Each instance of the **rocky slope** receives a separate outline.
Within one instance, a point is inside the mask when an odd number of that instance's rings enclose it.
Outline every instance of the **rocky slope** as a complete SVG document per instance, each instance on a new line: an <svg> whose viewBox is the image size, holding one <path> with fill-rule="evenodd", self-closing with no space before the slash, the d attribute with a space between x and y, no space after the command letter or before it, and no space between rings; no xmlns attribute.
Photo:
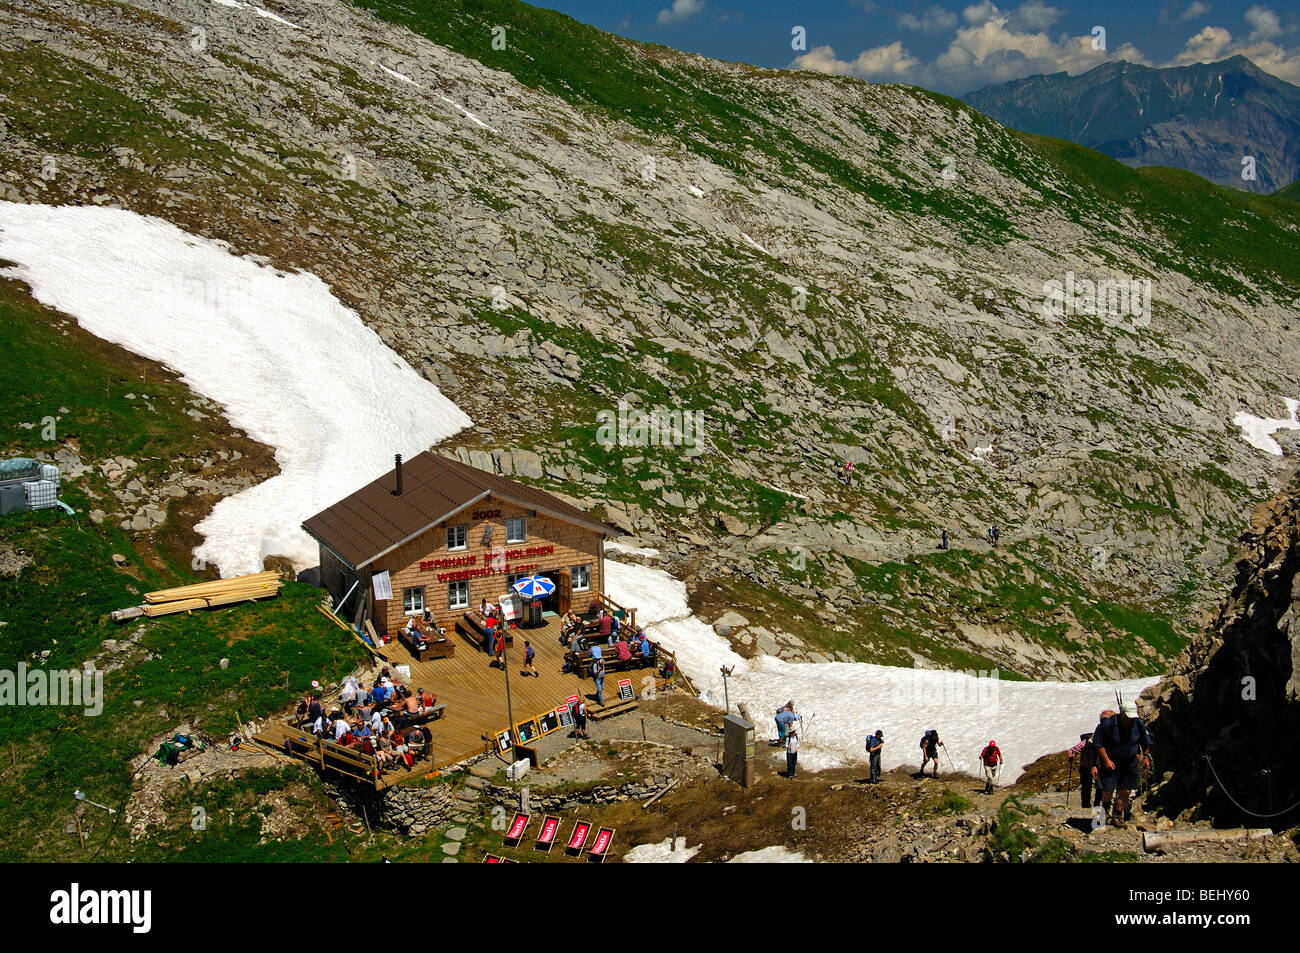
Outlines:
<svg viewBox="0 0 1300 953"><path fill-rule="evenodd" d="M730 607L803 641L786 655L987 668L1064 678L1158 672L1180 648L1220 583L1243 513L1275 487L1277 462L1242 440L1234 415L1277 416L1283 397L1300 394L1295 303L1300 280L1300 208L1281 199L1232 194L1170 170L1129 170L1075 146L1016 134L955 101L919 89L725 64L617 39L553 13L513 3L278 1L264 7L204 0L0 0L0 199L35 202L98 202L158 215L286 267L309 268L478 423L443 448L575 498L659 549L710 620ZM1049 282L1149 279L1149 312L1045 314ZM701 428L676 446L602 440L598 414L623 407L703 413ZM990 521L1003 527L1003 545L992 553L982 536ZM858 467L847 487L833 472L847 458ZM953 532L954 550L935 552L941 528Z"/></svg>
<svg viewBox="0 0 1300 953"><path fill-rule="evenodd" d="M1156 802L1167 814L1185 812L1221 825L1295 827L1300 812L1300 584L1300 486L1295 485L1257 508L1243 538L1234 589L1211 626L1186 648L1154 694L1153 729L1157 762L1166 779L1156 790Z"/></svg>
<svg viewBox="0 0 1300 953"><path fill-rule="evenodd" d="M966 102L1008 126L1037 134L1057 136L1086 145L1129 165L1162 165L1189 170L1221 185L1269 194L1300 177L1300 88L1264 72L1242 55L1219 62L1160 69L1116 61L1072 77L1064 73L1035 76L987 87L962 97ZM1243 157L1253 159L1252 178L1243 178Z"/></svg>

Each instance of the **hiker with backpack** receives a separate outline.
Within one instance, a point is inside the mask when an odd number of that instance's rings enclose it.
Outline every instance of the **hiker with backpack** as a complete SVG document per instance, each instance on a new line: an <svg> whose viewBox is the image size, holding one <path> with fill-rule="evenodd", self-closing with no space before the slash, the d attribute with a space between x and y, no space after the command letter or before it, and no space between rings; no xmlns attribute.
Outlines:
<svg viewBox="0 0 1300 953"><path fill-rule="evenodd" d="M1139 787L1142 764L1149 764L1150 739L1145 726L1139 716L1135 701L1130 700L1122 702L1119 714L1102 721L1093 733L1093 742L1097 750L1098 764L1092 769L1101 789L1102 822L1120 826L1132 819L1131 793Z"/></svg>
<svg viewBox="0 0 1300 953"><path fill-rule="evenodd" d="M925 732L920 742L920 747L923 753L923 761L919 776L924 776L926 767L931 759L934 763L934 775L937 779L939 763L938 747L945 745L940 739L937 730L931 729Z"/></svg>
<svg viewBox="0 0 1300 953"><path fill-rule="evenodd" d="M530 674L539 677L540 676L535 667L534 661L535 659L535 651L529 640L525 640L525 663L521 673L524 677Z"/></svg>
<svg viewBox="0 0 1300 953"><path fill-rule="evenodd" d="M983 768L985 783L985 794L991 794L1000 776L1000 769L1003 762L1003 756L995 740L991 740L981 752L979 757Z"/></svg>
<svg viewBox="0 0 1300 953"><path fill-rule="evenodd" d="M580 698L574 702L572 708L575 724L574 737L585 739L588 737L587 728L587 715L584 702Z"/></svg>
<svg viewBox="0 0 1300 953"><path fill-rule="evenodd" d="M874 735L868 735L866 742L866 748L869 756L870 774L868 783L877 784L881 782L881 760L884 741L882 729L877 729Z"/></svg>
<svg viewBox="0 0 1300 953"><path fill-rule="evenodd" d="M775 720L777 727L778 735L777 740L772 744L777 745L784 743L791 726L801 718L794 710L793 701L789 701L778 710L775 715Z"/></svg>
<svg viewBox="0 0 1300 953"><path fill-rule="evenodd" d="M601 658L597 657L593 663L591 671L596 686L597 704L603 706L603 698L604 680L606 672L605 661Z"/></svg>
<svg viewBox="0 0 1300 953"><path fill-rule="evenodd" d="M1093 733L1081 733L1079 742L1066 751L1072 768L1074 759L1078 757L1079 787L1082 807L1086 810L1090 810L1092 806L1092 797L1096 783L1093 770L1098 762L1097 750L1093 742Z"/></svg>
<svg viewBox="0 0 1300 953"><path fill-rule="evenodd" d="M950 536L949 532L946 528L942 530L941 537L941 549L947 551L950 547Z"/></svg>
<svg viewBox="0 0 1300 953"><path fill-rule="evenodd" d="M792 725L787 732L785 742L786 751L787 769L784 776L791 779L796 776L799 741L798 728Z"/></svg>

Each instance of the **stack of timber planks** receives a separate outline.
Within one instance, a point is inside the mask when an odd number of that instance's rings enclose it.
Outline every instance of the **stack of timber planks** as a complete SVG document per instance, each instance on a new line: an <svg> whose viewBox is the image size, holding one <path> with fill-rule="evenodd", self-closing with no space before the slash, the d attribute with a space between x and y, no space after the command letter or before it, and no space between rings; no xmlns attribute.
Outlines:
<svg viewBox="0 0 1300 953"><path fill-rule="evenodd" d="M112 612L111 616L114 621L122 621L140 616L155 617L232 604L276 596L283 585L276 571L265 571L260 573L205 582L192 585L146 593L144 605Z"/></svg>

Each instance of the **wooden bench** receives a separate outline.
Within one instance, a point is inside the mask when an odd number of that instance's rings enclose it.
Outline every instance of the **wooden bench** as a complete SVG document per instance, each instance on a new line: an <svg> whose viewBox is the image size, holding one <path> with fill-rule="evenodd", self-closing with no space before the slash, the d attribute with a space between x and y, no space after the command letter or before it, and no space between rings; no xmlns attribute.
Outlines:
<svg viewBox="0 0 1300 953"><path fill-rule="evenodd" d="M450 658L454 656L455 647L454 642L444 637L430 639L425 635L423 647L418 647L415 638L404 628L399 631L398 639L407 649L417 662L422 662L426 659Z"/></svg>
<svg viewBox="0 0 1300 953"><path fill-rule="evenodd" d="M606 673L631 671L655 666L656 659L653 655L647 658L635 653L629 660L620 660L615 656L611 658L612 646L602 646L602 659L605 663ZM578 654L576 660L576 670L580 677L585 678L590 677L594 660L588 652Z"/></svg>
<svg viewBox="0 0 1300 953"><path fill-rule="evenodd" d="M485 618L476 610L469 610L464 613L464 623L458 622L457 625L464 633L477 635L476 643L482 645L483 640L486 636ZM501 626L507 625L504 632L506 646L513 645L513 635L506 622L501 621L496 628L500 630Z"/></svg>
<svg viewBox="0 0 1300 953"><path fill-rule="evenodd" d="M396 725L403 727L425 723L442 718L446 712L446 703L438 703L435 696L435 704L431 707L415 713L407 713L404 708L388 708L387 712L389 719Z"/></svg>
<svg viewBox="0 0 1300 953"><path fill-rule="evenodd" d="M319 743L322 766L357 779L379 786L379 774L375 757L352 748L346 747L331 740L322 739Z"/></svg>

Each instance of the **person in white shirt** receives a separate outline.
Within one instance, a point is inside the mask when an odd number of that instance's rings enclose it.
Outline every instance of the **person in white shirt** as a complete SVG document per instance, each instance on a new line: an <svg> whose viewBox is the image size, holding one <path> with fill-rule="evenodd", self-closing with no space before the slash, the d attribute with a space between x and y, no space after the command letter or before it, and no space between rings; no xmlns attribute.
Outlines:
<svg viewBox="0 0 1300 953"><path fill-rule="evenodd" d="M792 779L796 774L799 745L799 740L798 729L792 725L788 731L786 737L786 749L787 769L785 776Z"/></svg>
<svg viewBox="0 0 1300 953"><path fill-rule="evenodd" d="M334 738L335 742L341 742L342 738L349 732L351 727L346 719L339 717L334 724Z"/></svg>

